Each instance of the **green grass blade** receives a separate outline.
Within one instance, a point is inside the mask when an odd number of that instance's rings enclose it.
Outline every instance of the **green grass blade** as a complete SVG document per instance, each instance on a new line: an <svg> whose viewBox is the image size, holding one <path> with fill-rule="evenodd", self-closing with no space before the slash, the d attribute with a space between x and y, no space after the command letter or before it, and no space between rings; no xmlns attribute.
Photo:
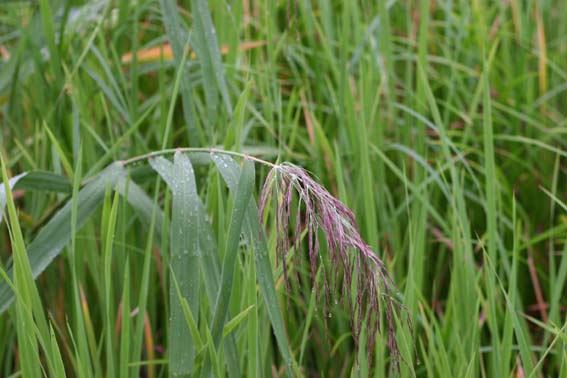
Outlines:
<svg viewBox="0 0 567 378"><path fill-rule="evenodd" d="M36 278L50 263L61 251L71 239L71 221L72 203L68 202L58 211L38 234L34 240L27 247L28 254L33 277ZM82 189L79 193L78 198L77 221L76 230L81 229L95 210L99 207L104 197L105 190L108 185L114 185L119 177L124 174L124 169L120 163L116 163L111 165L96 178ZM13 299L13 294L4 281L0 285L0 313L4 312L9 306ZM7 274L11 275L11 268Z"/></svg>
<svg viewBox="0 0 567 378"><path fill-rule="evenodd" d="M191 0L191 7L193 11L194 35L192 42L194 45L203 71L204 89L206 93L208 105L212 118L217 110L217 102L218 92L220 91L227 112L232 115L232 106L225 79L225 75L215 29L208 7L207 0Z"/></svg>
<svg viewBox="0 0 567 378"><path fill-rule="evenodd" d="M483 133L484 156L486 208L487 238L488 236L487 251L493 262L498 261L497 250L498 232L497 225L498 219L497 214L497 201L498 195L495 159L494 154L493 124L492 117L492 106L490 97L489 76L489 66L487 61L482 78L483 84ZM498 324L498 320L496 298L497 290L494 277L490 272L486 272L486 280L487 294L489 303L488 320L493 341L492 366L494 375L500 375L503 371L498 367L501 363L501 347L500 332Z"/></svg>
<svg viewBox="0 0 567 378"><path fill-rule="evenodd" d="M62 358L54 331L51 323L49 326L52 355L51 357L54 361L53 372L53 376L60 377L64 377L66 376L64 364Z"/></svg>
<svg viewBox="0 0 567 378"><path fill-rule="evenodd" d="M196 323L198 322L199 306L200 259L199 242L199 201L193 168L189 159L186 155L180 152L175 152L172 170L168 170L155 163L151 164L171 188L173 194L171 232L170 236L171 250L170 255L172 276L177 278L182 295L188 303ZM169 362L170 376L188 376L192 373L195 355L195 347L183 313L183 308L174 290L175 282L171 277L170 284L170 306L171 312L169 350ZM157 160L163 164L163 160Z"/></svg>
<svg viewBox="0 0 567 378"><path fill-rule="evenodd" d="M248 207L246 217L246 223L250 236L250 240L253 245L255 257L256 271L261 293L265 303L275 337L286 368L286 374L290 377L298 373L297 368L297 364L291 352L287 338L283 319L277 298L277 294L266 240L259 221L258 213L258 209L255 201L251 201ZM237 189L237 180L240 168L232 158L221 155L213 155L213 159L222 176L232 193L236 193Z"/></svg>
<svg viewBox="0 0 567 378"><path fill-rule="evenodd" d="M217 350L215 349L214 344L211 333L208 326L204 325L207 343L206 344L210 360L212 361L213 371L215 377L221 377L225 375L220 372L222 371L218 356Z"/></svg>
<svg viewBox="0 0 567 378"><path fill-rule="evenodd" d="M234 273L238 252L243 222L251 198L254 185L254 162L250 160L245 160L241 172L236 192L234 196L233 206L221 275L221 283L214 310L212 332L212 336L215 346L219 345L227 316L229 303L231 298Z"/></svg>
<svg viewBox="0 0 567 378"><path fill-rule="evenodd" d="M24 240L19 224L14 202L11 193L5 165L3 159L0 159L4 189L6 194L9 219L9 228L10 238L14 252L13 281L14 290L18 294L16 304L16 323L19 358L23 361L29 361L32 363L26 363L21 366L23 376L36 377L40 377L39 350L38 344L34 330L35 326L32 312L33 300L31 291L34 286L28 259L26 254Z"/></svg>
<svg viewBox="0 0 567 378"><path fill-rule="evenodd" d="M105 298L104 305L105 319L104 317L105 331L106 373L110 376L116 376L115 355L115 346L113 333L115 321L115 313L114 298L112 288L112 259L114 248L114 239L116 230L117 216L120 191L115 191L111 206L109 209L105 206L105 212L103 212L103 225L102 229L104 232L102 239L104 239L103 261L104 269L103 275L104 297ZM110 200L110 187L107 191L108 195L107 199Z"/></svg>
<svg viewBox="0 0 567 378"><path fill-rule="evenodd" d="M262 363L259 351L259 330L257 290L257 284L255 264L254 260L250 259L248 263L249 266L247 270L248 273L246 294L248 299L249 308L252 307L247 324L247 345L248 349L247 356L247 374L249 378L257 378L262 370Z"/></svg>
<svg viewBox="0 0 567 378"><path fill-rule="evenodd" d="M223 330L223 337L226 337L237 327L250 315L252 311L255 307L254 305L251 305L238 314L228 321L226 323Z"/></svg>
<svg viewBox="0 0 567 378"><path fill-rule="evenodd" d="M214 309L212 307L219 292L220 274L220 258L214 234L211 225L208 221L208 217L205 208L200 199L198 199L199 203L198 209L199 231L199 249L202 256L202 265L205 288L209 302L211 313ZM229 374L234 377L241 376L238 358L238 353L233 335L230 335L225 341L226 355ZM160 175L168 185L173 185L173 164L165 158L159 156L149 160L153 169L160 174ZM203 164L202 160L197 158L196 154L191 154L191 159L193 164Z"/></svg>
<svg viewBox="0 0 567 378"><path fill-rule="evenodd" d="M13 190L16 184L21 180L27 175L27 173L23 173L19 175L14 177L13 177L7 181L7 186L3 185L0 188L0 224L1 222L3 217L4 207L5 209L7 199L6 194L6 188L10 189L8 190Z"/></svg>
<svg viewBox="0 0 567 378"><path fill-rule="evenodd" d="M48 369L53 375L57 372L61 372L61 358L59 347L53 343L52 336L52 329L46 318L38 290L35 283L17 216L14 202L9 189L7 176L3 161L0 159L4 184L4 188L8 193L7 201L10 221L9 228L14 255L14 287L18 296L17 312L19 317L23 318L23 322L17 325L23 327L25 322L29 327L26 331L33 332L34 336L30 334L23 340L25 353L32 353L30 361L33 361L36 347L36 338L42 348L47 364ZM35 363L40 362L37 358Z"/></svg>
<svg viewBox="0 0 567 378"><path fill-rule="evenodd" d="M175 292L180 303L185 317L186 322L197 351L199 351L203 348L204 344L199 332L197 322L193 316L186 298L182 295L180 287L175 275L172 274L172 278L175 288Z"/></svg>
<svg viewBox="0 0 567 378"><path fill-rule="evenodd" d="M129 378L128 369L130 354L131 332L130 302L130 284L131 280L129 263L127 259L126 264L126 268L124 273L122 302L121 315L120 347L120 353L119 374L120 378Z"/></svg>
<svg viewBox="0 0 567 378"><path fill-rule="evenodd" d="M525 329L521 324L521 320L517 313L516 304L511 301L515 298L509 296L495 271L494 266L489 257L485 253L485 258L487 262L487 266L497 279L498 283L506 301L506 305L507 313L509 313L518 345L523 366L526 372L532 373L535 368L534 360L530 346L529 335L526 334Z"/></svg>
<svg viewBox="0 0 567 378"><path fill-rule="evenodd" d="M28 190L49 191L63 193L71 193L71 186L68 179L64 176L44 171L31 171L23 173L11 178L8 183L11 190ZM0 223L1 223L6 202L6 197L3 184L0 188Z"/></svg>
<svg viewBox="0 0 567 378"><path fill-rule="evenodd" d="M134 210L144 225L154 232L155 241L157 245L161 245L162 239L162 235L161 231L164 220L164 216L163 212L151 198L146 194L142 188L132 181L127 182L126 177L120 177L117 182L117 188L124 197L126 197L128 202Z"/></svg>
<svg viewBox="0 0 567 378"><path fill-rule="evenodd" d="M65 153L57 138L46 124L44 124L44 128L48 136L51 143L52 147L57 154L57 156L60 160L62 164L65 171L71 180L73 179L73 168L71 164L67 158Z"/></svg>
<svg viewBox="0 0 567 378"><path fill-rule="evenodd" d="M134 327L134 331L132 353L132 359L135 360L141 354L144 330L144 324L146 315L148 300L148 296L150 285L150 277L152 265L152 251L154 244L154 234L161 234L161 230L163 218L161 210L157 204L160 187L160 182L156 179L156 184L154 200L150 200L140 188L141 199L149 201L150 210L143 219L148 226L148 233L146 241L146 246L144 250L144 255L137 306L138 311ZM137 377L140 375L139 366L135 366L131 371L131 377ZM128 187L130 189L134 183L130 183ZM128 195L129 202L132 196ZM133 201L138 203L141 201ZM158 224L159 219L159 226L155 226ZM158 244L160 245L161 238Z"/></svg>
<svg viewBox="0 0 567 378"><path fill-rule="evenodd" d="M172 0L159 0L164 22L165 28L172 47L175 65L178 69L182 70L180 79L184 118L188 125L189 129L189 135L192 141L197 141L197 130L195 117L193 113L193 107L191 104L191 83L188 78L188 74L185 66L181 64L184 59L183 57L186 53L187 43L189 39L188 34L180 19L178 14L176 1Z"/></svg>
<svg viewBox="0 0 567 378"><path fill-rule="evenodd" d="M58 47L56 43L56 36L53 19L50 2L47 0L40 0L39 3L40 12L44 34L46 37L46 43L49 51L50 59L50 64L53 75L57 77L61 75L60 60Z"/></svg>
<svg viewBox="0 0 567 378"><path fill-rule="evenodd" d="M69 179L64 176L45 171L29 171L14 185L14 190L27 190L48 191L62 193L70 193L72 189L72 185L70 184Z"/></svg>

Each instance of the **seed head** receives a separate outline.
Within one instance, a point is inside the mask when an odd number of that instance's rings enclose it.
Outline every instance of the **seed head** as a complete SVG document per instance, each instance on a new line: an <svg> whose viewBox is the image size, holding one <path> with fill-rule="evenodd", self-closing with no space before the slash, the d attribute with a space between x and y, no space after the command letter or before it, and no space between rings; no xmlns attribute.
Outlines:
<svg viewBox="0 0 567 378"><path fill-rule="evenodd" d="M289 281L286 260L290 247L294 247L296 259L300 255L299 250L302 232L306 232L312 286L316 287L316 274L319 267L323 270L323 287L327 304L331 295L330 286L335 288L341 282L341 303L348 308L351 315L351 327L355 344L358 349L363 322L367 325L368 338L366 347L370 361L377 334L382 328L381 311L383 304L388 336L388 344L394 367L399 371L399 349L395 339L394 312L404 307L392 297L397 291L383 263L362 238L352 211L332 195L303 169L290 163L283 163L270 171L262 190L259 209L261 222L271 193L276 192L276 223L278 263L282 263L284 279L289 289ZM319 261L322 257L319 238L319 230L324 235L327 243L331 270L328 275L324 270L324 265ZM291 222L294 193L297 193L298 201L295 222ZM352 295L353 280L356 281L356 294ZM291 230L291 223L295 223L295 228ZM290 241L290 230L294 232Z"/></svg>

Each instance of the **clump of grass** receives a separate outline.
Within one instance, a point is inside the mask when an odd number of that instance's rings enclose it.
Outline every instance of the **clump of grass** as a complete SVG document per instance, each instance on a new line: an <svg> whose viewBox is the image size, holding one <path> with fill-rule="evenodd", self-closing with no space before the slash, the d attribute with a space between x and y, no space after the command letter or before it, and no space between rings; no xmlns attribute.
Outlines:
<svg viewBox="0 0 567 378"><path fill-rule="evenodd" d="M259 210L259 215L262 222L271 193L276 190L276 218L277 250L278 260L283 269L284 279L288 288L290 284L286 262L289 251L293 247L297 259L301 240L301 234L306 230L312 287L316 285L316 277L319 267L323 270L323 287L327 304L335 288L340 281L341 303L347 307L350 314L352 332L355 343L358 348L364 321L368 330L366 349L370 361L378 330L383 329L381 311L384 304L388 340L388 346L395 368L399 369L399 348L395 339L394 312L404 307L392 297L397 290L383 262L362 238L353 212L311 177L305 169L288 162L273 167L266 178L261 195ZM319 230L326 238L332 268L328 275L322 262L321 245L319 238ZM297 208L295 222L292 222L293 208ZM293 203L294 193L297 193L298 203ZM351 295L354 283L356 290L355 295ZM294 236L290 241L290 230Z"/></svg>
<svg viewBox="0 0 567 378"><path fill-rule="evenodd" d="M403 377L515 376L567 376L567 301L566 184L567 80L567 1L352 1L322 0L303 2L258 0L253 2L149 0L86 1L0 1L0 150L8 176L29 172L8 184L18 210L0 224L0 339L0 376L32 375L119 376L167 376L173 369L170 336L192 343L186 332L170 331L170 273L171 225L173 211L182 211L171 187L157 180L143 159L129 167L110 162L177 146L215 146L272 160L296 162L352 209L365 241L382 257L415 325L413 338L406 327L395 327ZM195 364L185 374L199 377L206 369L233 377L296 376L386 376L393 371L387 348L386 300L396 298L394 286L377 287L384 332L377 332L373 350L365 349L370 295L359 282L357 255L363 268L375 264L352 244L346 246L351 270L333 264L322 225L325 218L311 197L316 233L322 243L313 260L318 271L314 279L305 274L289 296L294 303L282 315L276 285L283 269L274 269L266 238L245 243L262 228L252 199L243 222L244 241L236 234L227 244L227 230L242 213L231 211L239 192L240 161L214 159L219 173L197 167L194 183L202 199L195 197L204 259L197 309L188 305L191 318L196 313ZM346 274L351 274L352 305L358 305L359 286L366 309L358 337L358 351L350 341L348 316L315 316L315 303L323 289L310 294L314 283L340 296ZM297 208L290 209L288 232L280 236L291 277L308 264L309 215L300 203L301 267L292 260ZM223 330L212 321L223 265L234 266L232 291ZM270 181L281 202L286 199L279 166ZM109 219L114 199L107 186L121 190L114 229ZM41 273L38 302L25 267L26 251L34 279ZM120 335L112 332L120 305L124 315ZM244 52L246 41L262 41L266 45ZM193 164L210 165L196 153L190 155ZM25 245L10 239L21 227ZM276 222L266 222L266 231L275 236ZM293 206L298 206L296 188L292 185ZM317 338L324 330L327 344Z"/></svg>

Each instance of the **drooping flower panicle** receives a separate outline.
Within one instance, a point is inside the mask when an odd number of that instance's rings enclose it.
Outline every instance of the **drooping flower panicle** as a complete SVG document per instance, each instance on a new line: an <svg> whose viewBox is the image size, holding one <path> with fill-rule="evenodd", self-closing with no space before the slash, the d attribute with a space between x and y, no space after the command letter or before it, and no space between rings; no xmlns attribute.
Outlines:
<svg viewBox="0 0 567 378"><path fill-rule="evenodd" d="M377 333L381 328L381 304L384 304L389 348L393 363L399 370L398 358L399 350L395 339L394 322L394 312L403 306L392 297L396 289L383 263L361 237L355 218L351 210L318 183L303 169L291 163L284 163L274 167L269 173L262 191L259 210L262 222L270 195L275 190L277 203L275 221L276 225L278 262L282 264L284 279L289 288L289 283L286 257L293 245L295 258L299 258L299 250L302 232L306 232L312 285L316 285L317 270L321 267L325 296L328 303L331 294L328 278L336 284L342 280L341 303L347 305L351 315L351 325L355 344L359 347L359 338L363 323L366 319L368 337L366 346L370 360ZM320 263L321 255L319 231L325 235L331 264L330 274L324 271L324 265ZM355 300L351 294L354 279L356 284ZM293 206L296 206L296 220L292 223ZM294 205L294 192L297 193L298 203ZM290 239L289 232L293 231L293 235ZM294 222L294 229L289 230Z"/></svg>

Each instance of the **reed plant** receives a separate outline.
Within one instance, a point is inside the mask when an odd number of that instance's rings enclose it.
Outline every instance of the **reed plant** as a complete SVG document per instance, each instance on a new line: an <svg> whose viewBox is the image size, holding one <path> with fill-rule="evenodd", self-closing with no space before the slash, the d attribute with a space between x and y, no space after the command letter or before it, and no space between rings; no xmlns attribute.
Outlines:
<svg viewBox="0 0 567 378"><path fill-rule="evenodd" d="M92 0L1 1L0 6L0 149L2 180L0 192L0 376L156 377L167 376L543 377L567 376L566 297L567 263L566 224L567 4L559 0L457 1L372 1Z"/></svg>

